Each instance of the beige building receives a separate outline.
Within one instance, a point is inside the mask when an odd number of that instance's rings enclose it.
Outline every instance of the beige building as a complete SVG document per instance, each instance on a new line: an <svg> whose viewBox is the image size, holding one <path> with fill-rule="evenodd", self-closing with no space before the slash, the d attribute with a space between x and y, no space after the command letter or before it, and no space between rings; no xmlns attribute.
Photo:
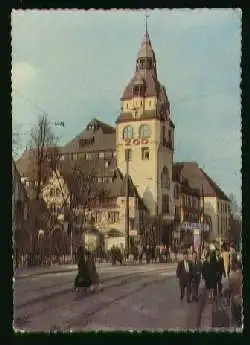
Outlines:
<svg viewBox="0 0 250 345"><path fill-rule="evenodd" d="M155 54L152 47L148 32L146 32L137 56L135 73L123 93L121 99L121 112L116 122L116 140L117 166L123 174L128 171L141 197L150 214L154 216L160 215L166 219L172 221L174 216L172 212L173 208L172 187L172 167L174 147L174 125L170 117L170 105L166 93L165 87L161 85L158 79ZM128 158L128 164L126 164L125 154Z"/></svg>

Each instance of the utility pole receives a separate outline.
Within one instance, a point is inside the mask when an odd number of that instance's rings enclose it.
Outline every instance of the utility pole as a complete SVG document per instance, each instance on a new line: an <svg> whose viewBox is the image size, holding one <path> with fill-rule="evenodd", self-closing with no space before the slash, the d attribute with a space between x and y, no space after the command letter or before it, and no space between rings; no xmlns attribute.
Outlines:
<svg viewBox="0 0 250 345"><path fill-rule="evenodd" d="M202 247L204 247L204 229L205 231L204 227L205 229L204 216L204 194L203 183L202 185L202 224L201 233Z"/></svg>
<svg viewBox="0 0 250 345"><path fill-rule="evenodd" d="M126 181L125 200L125 249L128 256L129 254L129 249L130 245L129 236L129 154L130 152L128 148L126 151L125 149L125 153L126 171Z"/></svg>

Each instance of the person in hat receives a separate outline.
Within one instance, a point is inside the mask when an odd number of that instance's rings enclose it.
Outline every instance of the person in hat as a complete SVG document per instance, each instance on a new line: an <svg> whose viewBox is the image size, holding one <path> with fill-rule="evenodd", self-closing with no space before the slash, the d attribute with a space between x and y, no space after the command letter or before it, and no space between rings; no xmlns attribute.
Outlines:
<svg viewBox="0 0 250 345"><path fill-rule="evenodd" d="M79 291L80 288L89 288L91 285L91 278L89 268L87 263L87 259L86 252L83 245L80 245L77 251L77 255L76 256L77 260L78 272L75 279L74 283L74 287L76 291Z"/></svg>

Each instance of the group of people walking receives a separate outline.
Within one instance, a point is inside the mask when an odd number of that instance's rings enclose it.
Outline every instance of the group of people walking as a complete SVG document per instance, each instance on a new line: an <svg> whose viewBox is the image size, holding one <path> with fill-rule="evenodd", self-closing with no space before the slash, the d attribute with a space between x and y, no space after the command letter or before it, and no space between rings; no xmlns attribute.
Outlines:
<svg viewBox="0 0 250 345"><path fill-rule="evenodd" d="M222 295L222 280L223 276L229 278L230 272L234 272L236 267L239 267L239 262L234 249L232 246L231 250L227 250L223 249L219 250L215 248L205 249L201 252L193 252L191 261L188 258L188 253L184 252L182 260L178 262L176 275L179 280L180 294L181 301L186 296L187 302L194 300L198 301L198 292L201 279L203 279L210 299L215 299L217 295Z"/></svg>

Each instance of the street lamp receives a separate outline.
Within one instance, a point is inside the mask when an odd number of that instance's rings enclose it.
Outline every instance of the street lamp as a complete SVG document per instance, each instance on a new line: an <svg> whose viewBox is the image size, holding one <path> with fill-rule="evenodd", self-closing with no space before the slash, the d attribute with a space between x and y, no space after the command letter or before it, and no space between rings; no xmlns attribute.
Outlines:
<svg viewBox="0 0 250 345"><path fill-rule="evenodd" d="M125 176L127 177L126 181L125 200L125 250L128 256L129 254L130 241L129 234L129 150L125 150L125 154L126 170L126 174Z"/></svg>

